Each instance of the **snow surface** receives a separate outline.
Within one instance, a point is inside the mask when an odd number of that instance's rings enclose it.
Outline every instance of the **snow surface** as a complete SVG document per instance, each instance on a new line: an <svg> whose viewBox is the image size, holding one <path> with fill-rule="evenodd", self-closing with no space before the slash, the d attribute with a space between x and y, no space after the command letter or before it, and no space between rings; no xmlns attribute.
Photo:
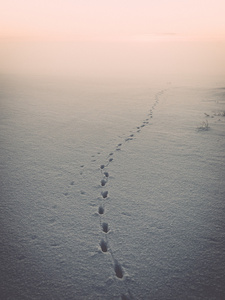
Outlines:
<svg viewBox="0 0 225 300"><path fill-rule="evenodd" d="M53 80L44 81L30 79L25 81L2 78L1 99L0 141L1 161L1 218L0 249L1 253L0 284L1 299L188 299L225 299L225 167L225 90L223 86L208 87L162 83L135 84L73 81L67 83ZM204 125L207 119L208 127Z"/></svg>

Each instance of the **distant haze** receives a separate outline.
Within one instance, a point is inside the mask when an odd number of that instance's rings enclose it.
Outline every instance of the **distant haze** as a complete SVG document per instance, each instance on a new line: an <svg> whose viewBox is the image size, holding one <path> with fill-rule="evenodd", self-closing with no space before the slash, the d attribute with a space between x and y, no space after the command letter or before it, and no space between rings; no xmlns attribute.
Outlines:
<svg viewBox="0 0 225 300"><path fill-rule="evenodd" d="M0 73L32 74L51 74L85 76L123 76L147 76L168 74L225 75L225 29L224 18L225 4L224 0L206 1L166 1L162 0L152 3L148 1L118 1L108 2L99 0L95 1L34 1L22 0L14 1L10 0L1 3L0 20Z"/></svg>

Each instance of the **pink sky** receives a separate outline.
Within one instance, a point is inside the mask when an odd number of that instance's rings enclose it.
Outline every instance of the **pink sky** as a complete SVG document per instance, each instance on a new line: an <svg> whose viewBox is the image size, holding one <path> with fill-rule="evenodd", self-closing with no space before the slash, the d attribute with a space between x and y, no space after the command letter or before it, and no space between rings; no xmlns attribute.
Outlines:
<svg viewBox="0 0 225 300"><path fill-rule="evenodd" d="M115 0L111 1L99 0L0 0L0 73L8 72L61 73L92 76L110 74L141 74L145 76L150 73L159 74L171 72L183 74L197 72L204 74L225 73L225 0Z"/></svg>
<svg viewBox="0 0 225 300"><path fill-rule="evenodd" d="M112 1L100 0L23 0L9 0L5 1L1 0L0 7L0 37L9 38L19 38L73 40L122 40L147 41L155 38L156 36L174 39L178 38L211 39L225 39L225 0L159 0L155 1L145 0L116 0Z"/></svg>

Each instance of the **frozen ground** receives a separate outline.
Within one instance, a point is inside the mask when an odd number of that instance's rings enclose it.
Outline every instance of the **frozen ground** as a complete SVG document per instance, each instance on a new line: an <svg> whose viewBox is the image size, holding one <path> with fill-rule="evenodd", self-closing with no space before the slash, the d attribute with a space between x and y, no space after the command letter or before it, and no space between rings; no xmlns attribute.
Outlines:
<svg viewBox="0 0 225 300"><path fill-rule="evenodd" d="M1 131L1 218L0 249L1 253L0 284L1 299L47 299L211 299L225 299L225 183L225 88L220 85L209 88L162 83L135 84L95 82L84 83L78 81L57 84L53 81L15 81L2 78L0 127Z"/></svg>

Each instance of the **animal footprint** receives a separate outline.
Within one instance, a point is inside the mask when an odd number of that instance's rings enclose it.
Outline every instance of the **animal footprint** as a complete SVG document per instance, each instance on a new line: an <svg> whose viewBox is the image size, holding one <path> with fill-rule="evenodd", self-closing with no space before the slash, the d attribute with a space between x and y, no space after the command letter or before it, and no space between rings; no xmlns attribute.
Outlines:
<svg viewBox="0 0 225 300"><path fill-rule="evenodd" d="M130 300L130 298L124 294L121 295L121 300Z"/></svg>
<svg viewBox="0 0 225 300"><path fill-rule="evenodd" d="M104 214L104 208L101 206L99 206L98 213L100 214Z"/></svg>
<svg viewBox="0 0 225 300"><path fill-rule="evenodd" d="M107 177L109 177L109 173L108 172L104 172L105 177L109 178Z"/></svg>
<svg viewBox="0 0 225 300"><path fill-rule="evenodd" d="M101 193L101 194L103 198L107 198L108 194L108 191L105 191Z"/></svg>
<svg viewBox="0 0 225 300"><path fill-rule="evenodd" d="M102 179L101 182L101 186L106 186L104 185L108 182L106 180Z"/></svg>
<svg viewBox="0 0 225 300"><path fill-rule="evenodd" d="M116 261L115 260L114 270L116 274L117 277L121 279L123 278L123 271L121 265Z"/></svg>
<svg viewBox="0 0 225 300"><path fill-rule="evenodd" d="M103 240L102 239L100 243L101 249L103 252L107 252L108 248L107 250L107 243Z"/></svg>
<svg viewBox="0 0 225 300"><path fill-rule="evenodd" d="M102 228L105 233L107 233L109 231L108 224L109 223L102 223Z"/></svg>

